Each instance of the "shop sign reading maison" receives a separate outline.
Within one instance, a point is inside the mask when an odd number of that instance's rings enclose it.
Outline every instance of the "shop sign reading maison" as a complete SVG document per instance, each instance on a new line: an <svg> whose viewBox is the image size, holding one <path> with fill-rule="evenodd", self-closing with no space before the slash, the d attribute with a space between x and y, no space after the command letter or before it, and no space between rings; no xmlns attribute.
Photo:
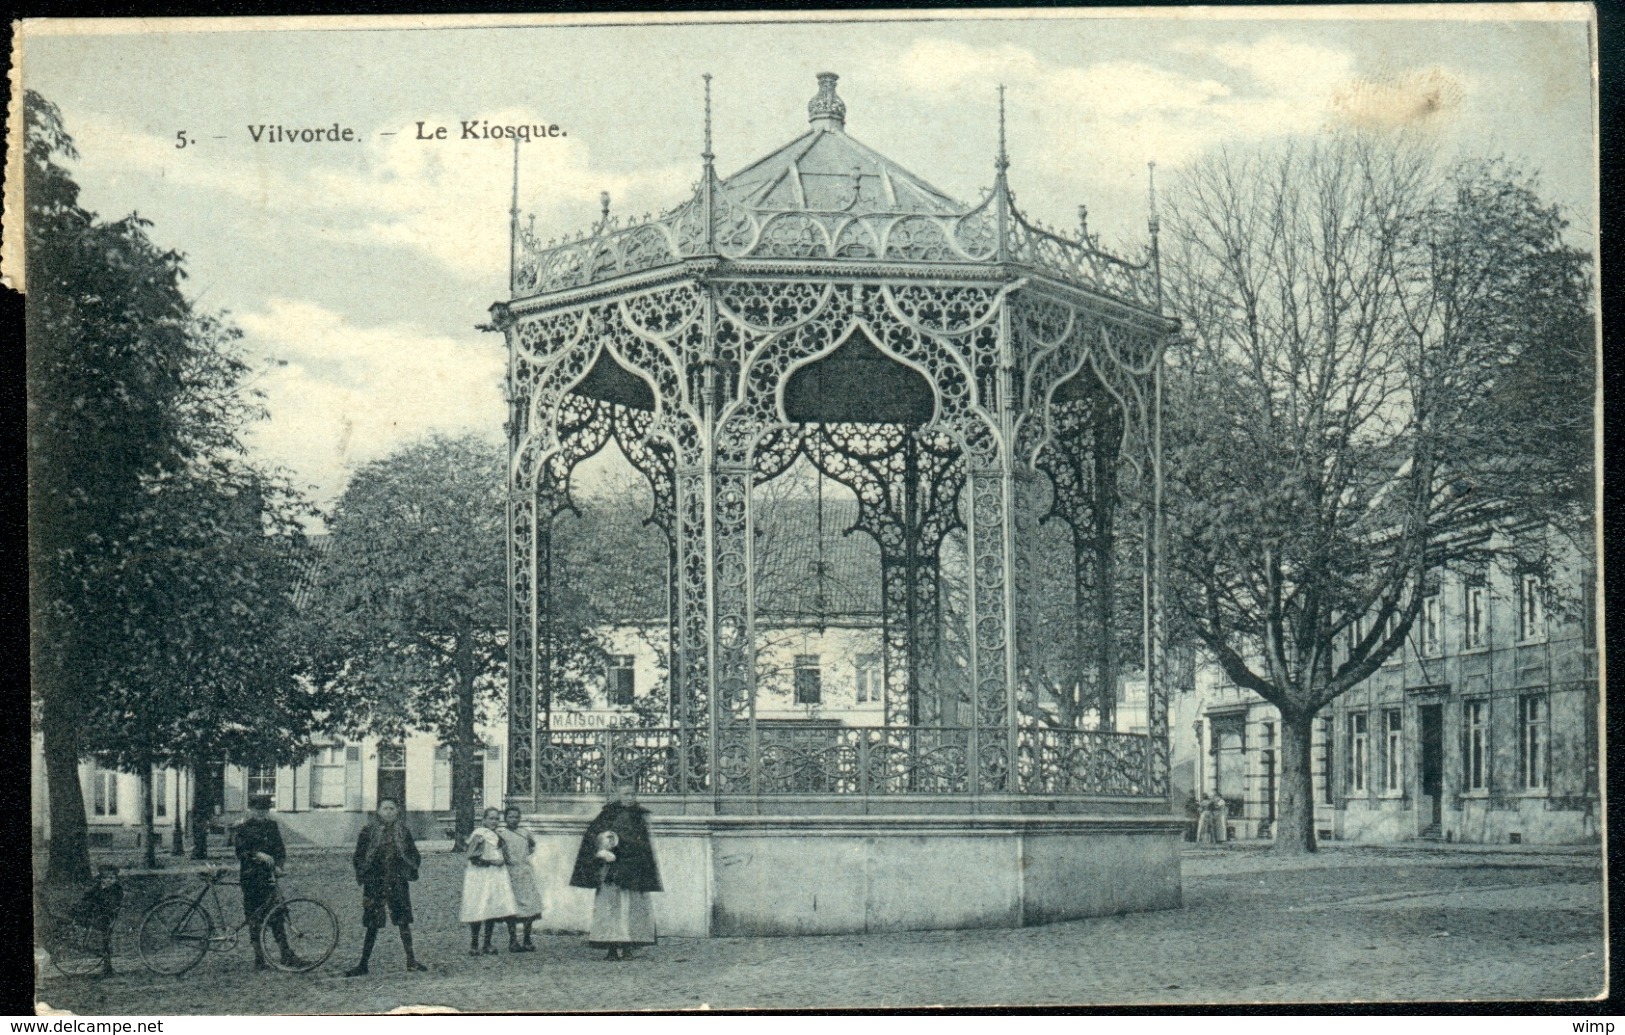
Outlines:
<svg viewBox="0 0 1625 1035"><path fill-rule="evenodd" d="M577 728L601 728L628 727L636 725L637 717L633 714L614 712L567 712L554 711L550 717L551 726L556 729Z"/></svg>

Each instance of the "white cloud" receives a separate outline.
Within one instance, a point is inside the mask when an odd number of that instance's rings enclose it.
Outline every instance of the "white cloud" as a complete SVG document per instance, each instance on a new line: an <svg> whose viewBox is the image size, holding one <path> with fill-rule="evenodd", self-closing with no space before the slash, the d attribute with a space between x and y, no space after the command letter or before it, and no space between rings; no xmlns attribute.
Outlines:
<svg viewBox="0 0 1625 1035"><path fill-rule="evenodd" d="M897 61L898 79L924 105L959 106L986 95L997 82L1007 85L1010 146L1017 183L1036 188L1030 196L1087 199L1108 239L1142 237L1147 161L1173 171L1224 143L1248 143L1287 135L1316 133L1337 125L1376 127L1422 123L1442 129L1459 104L1462 75L1449 70L1402 70L1380 77L1360 76L1353 52L1271 34L1249 43L1219 43L1196 37L1177 41L1159 52L1132 58L1070 63L1043 58L1030 49L1006 43L985 46L937 38L918 39ZM1071 223L1067 205L1056 205L1043 216Z"/></svg>
<svg viewBox="0 0 1625 1035"><path fill-rule="evenodd" d="M1194 38L1173 43L1166 65L1152 58L1067 64L1042 59L1030 50L1010 44L984 47L941 39L919 39L899 60L902 84L918 92L938 96L960 90L984 91L998 81L1010 87L1011 135L1015 138L1024 120L1075 131L1032 133L1042 149L1035 164L1071 168L1118 163L1139 170L1148 159L1176 166L1223 142L1319 131L1338 121L1369 125L1402 120L1408 112L1433 113L1448 108L1460 94L1459 75L1440 69L1404 72L1374 80L1359 78L1353 53L1272 35L1247 44L1211 42ZM1184 70L1191 67L1220 70L1212 75Z"/></svg>
<svg viewBox="0 0 1625 1035"><path fill-rule="evenodd" d="M1213 45L1197 40L1178 41L1172 48L1176 52L1198 56L1208 54L1228 66L1245 72L1274 95L1299 98L1308 106L1324 103L1331 89L1353 75L1354 60L1350 53L1322 46L1292 41L1277 35L1270 35L1248 44L1229 43Z"/></svg>
<svg viewBox="0 0 1625 1035"><path fill-rule="evenodd" d="M503 419L502 384L506 357L498 337L462 341L426 333L405 324L358 328L338 313L307 302L274 298L264 311L234 314L253 352L281 361L255 386L264 391L270 419L251 430L249 444L260 456L291 469L301 483L312 484L317 502L330 505L341 493L353 469L431 432L471 432L499 438Z"/></svg>

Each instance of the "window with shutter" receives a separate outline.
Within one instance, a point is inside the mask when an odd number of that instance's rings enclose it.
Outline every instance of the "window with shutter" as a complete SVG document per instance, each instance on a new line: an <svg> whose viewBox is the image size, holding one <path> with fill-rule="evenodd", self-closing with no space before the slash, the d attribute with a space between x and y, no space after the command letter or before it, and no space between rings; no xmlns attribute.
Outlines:
<svg viewBox="0 0 1625 1035"><path fill-rule="evenodd" d="M821 676L820 659L818 655L796 655L794 663L794 693L795 703L799 705L816 705L821 703Z"/></svg>
<svg viewBox="0 0 1625 1035"><path fill-rule="evenodd" d="M319 748L312 757L310 803L312 808L343 808L345 803L346 752L343 746L333 745Z"/></svg>
<svg viewBox="0 0 1625 1035"><path fill-rule="evenodd" d="M608 671L608 686L607 691L609 703L614 706L629 706L633 703L635 692L635 673L633 655L611 655Z"/></svg>

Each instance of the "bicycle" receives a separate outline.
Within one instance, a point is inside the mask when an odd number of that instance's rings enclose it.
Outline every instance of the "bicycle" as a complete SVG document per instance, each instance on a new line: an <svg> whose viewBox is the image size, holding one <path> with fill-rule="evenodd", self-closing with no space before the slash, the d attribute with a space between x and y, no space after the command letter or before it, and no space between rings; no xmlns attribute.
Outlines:
<svg viewBox="0 0 1625 1035"><path fill-rule="evenodd" d="M112 948L113 934L124 892L115 868L104 867L97 884L68 907L59 897L55 902L45 895L37 897L37 936L39 945L45 950L54 968L66 977L106 976L112 973Z"/></svg>
<svg viewBox="0 0 1625 1035"><path fill-rule="evenodd" d="M50 911L40 917L40 942L46 951L54 968L66 977L85 977L109 973L111 968L110 934L107 929L69 914Z"/></svg>
<svg viewBox="0 0 1625 1035"><path fill-rule="evenodd" d="M144 913L137 942L143 963L155 973L178 977L193 968L207 952L235 950L241 932L248 927L265 960L278 970L299 974L313 970L330 958L338 942L338 921L329 906L310 898L284 899L273 875L273 903L258 920L247 914L240 923L228 926L217 888L241 885L238 880L228 878L224 869L214 867L199 874L204 886L194 895L171 895L160 900ZM286 938L289 954L285 956L275 934L280 926ZM206 897L212 904L213 912L203 903Z"/></svg>

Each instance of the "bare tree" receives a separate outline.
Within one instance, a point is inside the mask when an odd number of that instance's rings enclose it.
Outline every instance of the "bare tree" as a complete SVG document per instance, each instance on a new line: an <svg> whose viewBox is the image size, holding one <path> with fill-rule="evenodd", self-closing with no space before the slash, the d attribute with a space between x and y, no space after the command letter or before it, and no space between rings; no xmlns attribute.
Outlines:
<svg viewBox="0 0 1625 1035"><path fill-rule="evenodd" d="M1489 529L1538 529L1539 504L1510 470L1534 461L1504 454L1505 411L1495 400L1507 370L1550 336L1557 321L1585 309L1584 261L1562 243L1563 222L1527 181L1495 162L1461 165L1441 175L1428 151L1403 140L1349 135L1274 149L1221 153L1187 171L1174 191L1166 262L1171 299L1190 332L1171 360L1167 400L1171 606L1232 682L1256 693L1280 711L1282 732L1277 851L1312 851L1315 846L1310 768L1311 728L1322 708L1370 675L1402 645L1440 569L1487 563Z"/></svg>

